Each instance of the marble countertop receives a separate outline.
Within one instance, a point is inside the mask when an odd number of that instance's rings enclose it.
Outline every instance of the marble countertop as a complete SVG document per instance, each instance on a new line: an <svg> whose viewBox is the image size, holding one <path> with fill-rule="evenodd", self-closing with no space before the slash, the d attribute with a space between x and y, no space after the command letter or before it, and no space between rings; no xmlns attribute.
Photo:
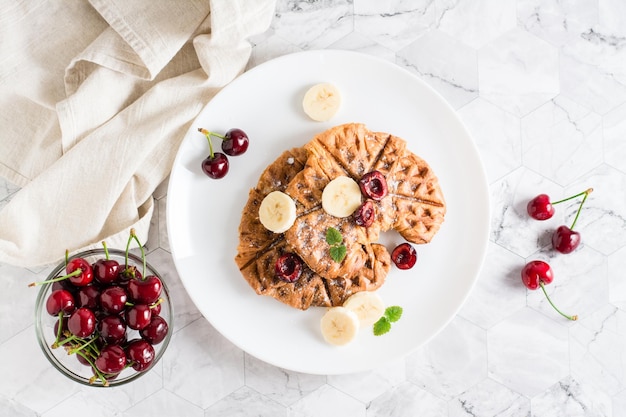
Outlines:
<svg viewBox="0 0 626 417"><path fill-rule="evenodd" d="M549 0L301 1L279 0L270 30L252 39L254 47L249 67L291 52L326 48L354 50L381 57L413 72L437 90L453 106L473 136L484 163L490 188L492 217L487 255L475 289L457 315L432 341L382 369L351 375L331 376L303 374L273 367L241 351L218 333L198 312L181 284L172 261L165 223L167 200L165 185L156 192L157 203L148 246L148 260L162 272L172 291L177 323L168 351L156 367L136 383L105 390L75 385L52 369L37 347L33 323L34 293L24 283L43 279L50 269L27 270L0 264L0 282L4 297L0 307L0 415L17 417L81 415L98 416L440 416L626 416L626 191L626 4L621 0L570 2ZM576 227L584 239L573 255L559 255L550 248L550 234L559 225L573 222L578 201L564 202L553 219L541 223L527 218L526 201L542 192L556 199L594 188L583 208ZM579 315L579 321L567 321L551 309L541 291L526 291L518 273L528 259L547 259L559 276L546 290L562 309ZM19 189L0 179L0 209Z"/></svg>

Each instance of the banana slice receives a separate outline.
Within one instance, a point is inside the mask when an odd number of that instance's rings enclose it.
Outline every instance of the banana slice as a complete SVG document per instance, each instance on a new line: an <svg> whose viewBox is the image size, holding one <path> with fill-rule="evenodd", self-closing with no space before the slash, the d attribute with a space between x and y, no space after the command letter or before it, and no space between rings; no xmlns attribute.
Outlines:
<svg viewBox="0 0 626 417"><path fill-rule="evenodd" d="M333 85L329 83L322 83L313 86L305 93L302 104L305 112L310 118L316 121L326 121L331 119L336 114L340 107L341 103L341 96L339 90Z"/></svg>
<svg viewBox="0 0 626 417"><path fill-rule="evenodd" d="M294 201L285 193L278 191L273 191L266 196L261 203L259 209L259 218L264 227L275 233L282 233L288 230L294 223L296 219L296 206Z"/></svg>
<svg viewBox="0 0 626 417"><path fill-rule="evenodd" d="M342 306L354 312L358 317L360 322L360 326L364 327L373 325L379 319L383 316L385 310L385 306L381 298L377 293L368 291L362 291L351 295L344 303Z"/></svg>
<svg viewBox="0 0 626 417"><path fill-rule="evenodd" d="M330 215L341 218L350 216L361 204L361 192L358 184L352 178L345 176L339 176L328 183L322 193L322 207Z"/></svg>
<svg viewBox="0 0 626 417"><path fill-rule="evenodd" d="M327 342L333 345L340 346L350 343L357 335L360 325L358 316L353 311L341 306L333 307L328 309L322 318L320 323L322 335Z"/></svg>

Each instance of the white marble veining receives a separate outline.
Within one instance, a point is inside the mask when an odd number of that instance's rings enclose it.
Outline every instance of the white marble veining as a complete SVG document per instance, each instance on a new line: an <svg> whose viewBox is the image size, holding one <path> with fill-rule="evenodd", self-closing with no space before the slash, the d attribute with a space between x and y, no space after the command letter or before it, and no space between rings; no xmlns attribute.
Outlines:
<svg viewBox="0 0 626 417"><path fill-rule="evenodd" d="M250 40L253 47L248 69L281 55L303 50L329 48L360 51L395 63L426 81L451 104L472 134L485 166L491 197L491 232L486 259L473 292L451 323L429 342L404 358L397 358L383 368L356 374L331 376L302 374L274 367L243 352L220 335L199 313L185 290L172 263L166 224L167 182L154 193L156 201L147 248L149 261L162 272L171 292L175 310L173 341L160 363L139 381L112 389L97 389L74 384L53 370L36 345L32 314L36 293L25 285L46 276L49 269L28 270L0 264L0 285L5 300L0 305L0 416L24 417L77 415L134 417L149 416L327 416L388 417L420 416L479 417L618 417L626 415L626 153L626 3L622 0L278 0L271 28ZM528 218L525 207L529 199L542 192L556 200L582 191L593 186L576 226L583 238L581 246L571 255L556 254L550 247L551 232L561 224L571 225L577 209L577 200L557 205L555 217L542 223ZM520 268L530 259L543 259L551 263L556 279L545 288L562 311L580 316L577 322L567 321L551 308L541 291L528 291L520 281ZM17 186L0 179L0 210L19 190Z"/></svg>

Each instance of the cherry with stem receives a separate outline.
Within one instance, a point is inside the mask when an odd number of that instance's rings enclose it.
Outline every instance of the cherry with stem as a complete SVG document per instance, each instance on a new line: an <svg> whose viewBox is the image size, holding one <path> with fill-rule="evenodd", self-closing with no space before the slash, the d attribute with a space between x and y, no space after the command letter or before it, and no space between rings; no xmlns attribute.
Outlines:
<svg viewBox="0 0 626 417"><path fill-rule="evenodd" d="M574 321L578 319L578 315L567 315L557 308L549 296L544 286L553 282L554 276L552 269L548 263L538 260L533 260L526 264L521 271L521 278L524 285L530 290L536 290L537 288L541 288L551 306L561 315L569 320Z"/></svg>
<svg viewBox="0 0 626 417"><path fill-rule="evenodd" d="M533 218L537 220L545 220L549 219L554 215L555 211L553 206L579 197L590 193L594 190L590 188L584 191L566 198L551 203L549 196L546 194L540 194L529 201L527 205L527 213Z"/></svg>
<svg viewBox="0 0 626 417"><path fill-rule="evenodd" d="M198 131L204 134L208 141L210 154L201 162L201 167L204 173L211 178L216 179L223 178L228 173L229 167L229 162L227 157L224 153L218 152L214 152L211 139L212 133L203 128L199 128Z"/></svg>
<svg viewBox="0 0 626 417"><path fill-rule="evenodd" d="M581 212L583 204L584 204L588 196L594 189L590 188L578 195L584 195L576 213L574 220L570 227L563 225L559 226L552 235L552 244L554 249L561 253L566 254L573 252L577 248L580 243L581 239L580 233L573 230ZM561 201L568 201L566 199Z"/></svg>

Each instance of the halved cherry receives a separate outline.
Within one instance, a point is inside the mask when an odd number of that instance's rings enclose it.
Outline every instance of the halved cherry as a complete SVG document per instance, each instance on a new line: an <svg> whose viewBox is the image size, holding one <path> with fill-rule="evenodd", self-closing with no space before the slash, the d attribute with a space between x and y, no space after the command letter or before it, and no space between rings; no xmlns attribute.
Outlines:
<svg viewBox="0 0 626 417"><path fill-rule="evenodd" d="M400 269L406 270L411 268L415 265L417 258L417 253L414 247L410 244L405 242L399 245L392 251L391 258L395 265Z"/></svg>
<svg viewBox="0 0 626 417"><path fill-rule="evenodd" d="M375 209L373 204L371 200L367 200L353 213L355 223L360 226L365 227L369 227L373 224L375 217Z"/></svg>
<svg viewBox="0 0 626 417"><path fill-rule="evenodd" d="M277 277L286 282L292 283L298 280L302 273L302 262L300 258L296 255L292 253L285 253L277 259L275 266L275 270Z"/></svg>
<svg viewBox="0 0 626 417"><path fill-rule="evenodd" d="M388 189L385 177L381 172L374 170L362 176L358 183L362 193L367 197L377 201L379 201L387 195Z"/></svg>

